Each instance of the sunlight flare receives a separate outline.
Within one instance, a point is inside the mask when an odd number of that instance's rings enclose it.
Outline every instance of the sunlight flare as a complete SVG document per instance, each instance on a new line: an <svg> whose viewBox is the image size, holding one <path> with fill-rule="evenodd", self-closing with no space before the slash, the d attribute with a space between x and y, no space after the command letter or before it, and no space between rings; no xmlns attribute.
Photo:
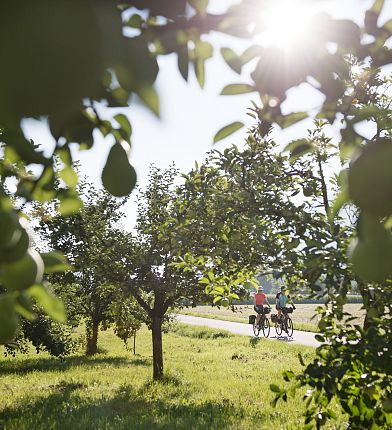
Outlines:
<svg viewBox="0 0 392 430"><path fill-rule="evenodd" d="M311 37L311 18L313 14L313 9L308 1L300 0L275 0L263 9L260 21L260 26L264 31L260 37L260 41L263 45L272 46L276 46L282 48L289 48L295 44L306 42L307 38Z"/></svg>

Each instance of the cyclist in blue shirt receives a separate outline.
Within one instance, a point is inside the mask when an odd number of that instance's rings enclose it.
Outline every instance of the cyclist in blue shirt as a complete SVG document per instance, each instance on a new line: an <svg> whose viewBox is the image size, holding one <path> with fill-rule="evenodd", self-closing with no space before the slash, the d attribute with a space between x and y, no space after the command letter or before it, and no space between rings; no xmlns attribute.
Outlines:
<svg viewBox="0 0 392 430"><path fill-rule="evenodd" d="M280 319L281 318L282 310L284 310L287 304L290 303L292 304L294 309L296 309L295 308L294 304L289 295L286 295L286 287L282 286L276 296L276 308L278 312L278 319Z"/></svg>

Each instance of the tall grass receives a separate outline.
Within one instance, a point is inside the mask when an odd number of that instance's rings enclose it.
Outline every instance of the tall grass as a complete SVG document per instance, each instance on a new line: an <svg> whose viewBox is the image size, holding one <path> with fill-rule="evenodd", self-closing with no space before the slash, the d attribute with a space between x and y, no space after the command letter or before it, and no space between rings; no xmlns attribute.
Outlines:
<svg viewBox="0 0 392 430"><path fill-rule="evenodd" d="M134 356L125 351L120 340L110 331L103 332L100 337L100 354L88 358L77 354L62 360L52 358L44 354L38 356L34 353L14 358L0 358L0 418L4 428L8 430L38 429L120 429L280 429L295 430L302 427L302 414L304 406L301 392L287 404L280 404L276 410L270 406L273 395L268 388L271 383L281 384L281 371L290 368L300 371L297 355L300 351L308 361L313 357L314 349L282 342L271 342L232 335L227 332L179 325L175 331L164 335L164 350L166 369L165 379L158 383L151 381L151 350L150 333L144 328L139 337L138 347L139 355ZM334 428L342 429L340 421Z"/></svg>

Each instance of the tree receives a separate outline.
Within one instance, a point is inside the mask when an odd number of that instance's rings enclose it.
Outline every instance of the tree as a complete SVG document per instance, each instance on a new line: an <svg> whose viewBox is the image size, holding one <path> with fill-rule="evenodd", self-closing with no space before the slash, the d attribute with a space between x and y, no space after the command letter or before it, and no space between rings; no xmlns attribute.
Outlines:
<svg viewBox="0 0 392 430"><path fill-rule="evenodd" d="M169 309L183 305L185 300L187 304L196 304L205 300L205 294L200 288L196 278L192 273L185 273L176 269L173 264L179 260L177 252L179 245L184 249L187 245L177 233L176 224L176 218L182 216L176 211L177 207L176 202L179 198L175 185L175 180L178 173L174 167L162 171L153 167L150 172L149 182L145 190L139 192L137 201L138 205L138 212L134 245L129 251L132 262L131 270L125 277L123 281L128 290L148 316L148 325L151 329L152 335L153 357L153 378L159 381L163 376L162 327Z"/></svg>
<svg viewBox="0 0 392 430"><path fill-rule="evenodd" d="M323 344L316 352L318 357L296 376L288 370L284 375L286 380L295 380L297 385L310 387L305 399L308 405L305 420L307 428L320 427L336 416L330 404L334 398L348 418L351 428L385 428L391 420L389 407L391 376L389 364L392 359L389 346L391 341L390 308L390 281L378 285L366 283L353 272L347 253L356 223L372 223L363 227L372 229L377 236L381 227L378 220L359 217L355 207L345 206L348 213L344 218L337 215L339 208L339 197L333 201L344 178L334 175L327 176L325 167L332 158L338 156L338 149L323 132L324 123L317 120L315 129L309 131L309 137L289 143L287 149L292 160L273 152L277 145L260 137L260 127L252 128L243 152L232 146L222 154L215 150L209 160L187 177L186 188L194 190L188 199L203 213L199 204L209 205L205 221L195 224L205 231L208 222L217 224L216 234L208 236L212 242L203 250L201 246L192 248L198 257L204 252L204 262L224 258L213 244L224 230L229 249L242 249L238 266L233 272L233 279L241 277L241 270L248 261L247 273L256 266L271 271L290 285L292 289L325 300L325 306L319 306L321 334L317 337ZM363 297L366 316L364 327L353 325L351 317L344 309L348 294L352 288L358 289ZM215 288L221 275L217 272L215 277L203 278L217 299L229 290ZM287 392L274 385L276 399L287 399ZM233 220L233 226L242 234L236 234L226 227ZM267 201L272 190L275 197L273 202ZM191 268L195 266L194 259L189 259ZM230 234L233 234L234 243L230 243ZM252 255L261 257L247 260ZM250 228L246 226L245 220L249 220ZM260 236L251 233L254 228ZM266 246L271 241L275 247Z"/></svg>
<svg viewBox="0 0 392 430"><path fill-rule="evenodd" d="M124 297L110 305L110 310L111 318L114 323L114 332L124 343L126 349L130 349L128 343L131 338L133 338L133 354L136 355L136 336L141 327L143 322L149 322L148 317L145 312L134 299L127 297L124 293Z"/></svg>
<svg viewBox="0 0 392 430"><path fill-rule="evenodd" d="M63 217L50 207L41 205L35 210L35 214L39 219L37 230L42 241L51 248L61 251L67 258L72 265L73 270L51 276L51 280L59 295L64 297L65 302L74 307L72 314L86 319L87 354L91 355L97 352L98 333L100 324L111 320L110 311L110 305L121 296L121 286L114 281L111 273L119 268L124 271L127 266L127 251L132 245L132 236L122 231L119 222L123 214L120 210L124 203L124 199L117 200L106 192L96 189L91 185L85 183L80 186L79 192L85 200L83 209L73 215Z"/></svg>
<svg viewBox="0 0 392 430"><path fill-rule="evenodd" d="M284 276L294 291L302 288L307 279L297 276L304 268L307 255L306 246L311 240L315 241L325 229L325 236L329 234L329 223L325 214L321 216L309 203L297 198L303 187L312 187L316 181L308 167L291 166L288 157L278 153L276 143L270 138L262 139L257 125L250 130L243 151L233 146L223 152L213 151L206 161L186 176L183 206L187 207L190 221L184 225L184 234L190 255L183 262L183 268L193 268L203 274L202 282L207 286L207 290L215 296L215 304L226 298L232 299L230 292L241 286L247 288L252 282L257 285L252 278L261 273L268 273L278 277Z"/></svg>

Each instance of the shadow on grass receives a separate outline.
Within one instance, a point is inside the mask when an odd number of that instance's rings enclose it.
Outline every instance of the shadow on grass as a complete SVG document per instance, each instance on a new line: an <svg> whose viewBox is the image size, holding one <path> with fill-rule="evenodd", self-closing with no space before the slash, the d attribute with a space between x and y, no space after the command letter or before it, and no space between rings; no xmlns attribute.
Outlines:
<svg viewBox="0 0 392 430"><path fill-rule="evenodd" d="M38 398L35 402L30 401L15 408L9 407L4 409L0 415L0 419L6 427L10 423L10 428L27 429L47 429L49 424L52 429L73 430L90 428L95 429L158 429L162 430L177 429L192 429L225 428L242 421L246 414L245 410L226 399L221 398L217 401L190 400L190 394L185 387L168 386L165 391L157 393L153 386L149 388L145 386L136 391L131 385L125 385L120 388L108 398L102 392L99 399L86 398L83 392L78 392L79 389L89 389L84 384L80 385L63 383L53 387L54 392L45 397Z"/></svg>
<svg viewBox="0 0 392 430"><path fill-rule="evenodd" d="M292 342L295 340L291 337L286 336L288 335L281 335L279 336L271 336L271 339L275 339L279 341L286 342Z"/></svg>
<svg viewBox="0 0 392 430"><path fill-rule="evenodd" d="M257 348L255 347L257 346L260 341L261 343L261 338L255 337L251 337L249 341L249 345L253 348Z"/></svg>
<svg viewBox="0 0 392 430"><path fill-rule="evenodd" d="M49 357L26 358L19 360L12 360L2 361L0 364L0 376L10 374L17 374L22 375L34 371L48 372L53 371L64 371L75 366L98 366L102 365L115 367L119 367L127 365L132 366L151 366L151 358L137 358L135 359L123 357L103 357L102 355L90 356L91 357L79 355L64 358L64 359Z"/></svg>

